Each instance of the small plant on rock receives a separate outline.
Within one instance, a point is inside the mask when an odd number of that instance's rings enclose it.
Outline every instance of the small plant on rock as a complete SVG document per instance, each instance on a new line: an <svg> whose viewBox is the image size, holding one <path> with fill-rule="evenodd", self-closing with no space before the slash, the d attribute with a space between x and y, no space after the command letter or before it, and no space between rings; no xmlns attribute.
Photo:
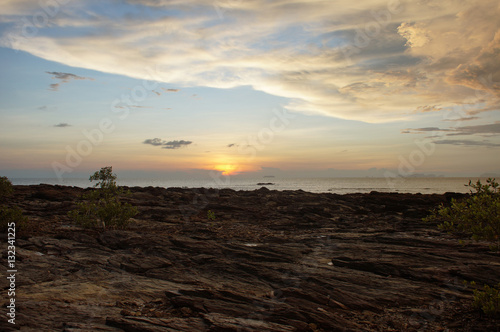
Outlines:
<svg viewBox="0 0 500 332"><path fill-rule="evenodd" d="M209 210L207 212L207 219L210 221L215 221L216 219L215 213L213 211Z"/></svg>
<svg viewBox="0 0 500 332"><path fill-rule="evenodd" d="M483 285L483 290L477 289L473 289L473 296L474 300L473 305L476 309L480 310L486 315L492 317L500 317L500 283L495 287L491 287L487 285ZM476 286L476 284L473 280L470 284L472 286Z"/></svg>
<svg viewBox="0 0 500 332"><path fill-rule="evenodd" d="M499 184L493 179L489 178L484 185L479 179L474 185L471 180L467 186L473 188L476 192L471 191L471 196L463 200L458 200L452 199L451 206L447 207L441 205L430 214L424 221L440 222L438 227L449 232L468 236L475 240L485 240L496 244L496 250L500 250L500 195ZM482 290L477 288L473 290L473 306L478 309L483 311L487 316L495 316L500 315L500 282L497 287L491 287L485 284ZM475 286L476 284L473 280L470 285ZM494 249L493 245L490 249Z"/></svg>
<svg viewBox="0 0 500 332"><path fill-rule="evenodd" d="M23 216L21 209L17 206L11 207L4 206L0 206L0 231L3 233L7 231L11 226L14 223L16 231L25 227L28 221L27 217ZM0 201L4 201L6 197L10 196L13 192L13 188L12 184L8 178L2 176L0 179Z"/></svg>
<svg viewBox="0 0 500 332"><path fill-rule="evenodd" d="M468 186L476 190L474 193L471 189L471 196L463 200L458 200L452 199L451 206L446 207L443 204L429 214L423 221L441 222L438 226L441 229L453 233L470 236L473 240L485 240L496 244L496 250L500 250L500 195L499 184L493 179L489 178L486 182L486 184L482 184L479 179L474 185L470 180Z"/></svg>
<svg viewBox="0 0 500 332"><path fill-rule="evenodd" d="M137 209L129 204L120 202L120 197L129 193L125 191L116 184L116 176L112 171L112 166L100 168L102 169L94 173L89 179L91 182L95 180L94 189L83 195L84 201L77 204L77 209L70 212L69 215L77 224L87 228L99 228L106 229L125 228L130 224L130 219L138 213Z"/></svg>
<svg viewBox="0 0 500 332"><path fill-rule="evenodd" d="M13 191L13 187L11 182L7 177L3 176L1 176L0 179L0 199L2 199L2 200L6 197L11 195Z"/></svg>

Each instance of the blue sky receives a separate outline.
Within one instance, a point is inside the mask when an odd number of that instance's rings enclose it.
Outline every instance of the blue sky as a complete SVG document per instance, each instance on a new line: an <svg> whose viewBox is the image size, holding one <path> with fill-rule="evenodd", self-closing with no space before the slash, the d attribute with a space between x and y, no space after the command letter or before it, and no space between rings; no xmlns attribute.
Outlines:
<svg viewBox="0 0 500 332"><path fill-rule="evenodd" d="M405 176L417 173L474 176L484 173L499 173L500 125L500 4L496 1L361 1L354 3L349 1L167 0L78 1L74 0L3 0L0 22L0 172L9 176L44 176L61 178L89 173L108 164L123 172L160 173L184 172L192 175L211 170L232 174L260 174L271 168L277 173L292 175L359 176Z"/></svg>

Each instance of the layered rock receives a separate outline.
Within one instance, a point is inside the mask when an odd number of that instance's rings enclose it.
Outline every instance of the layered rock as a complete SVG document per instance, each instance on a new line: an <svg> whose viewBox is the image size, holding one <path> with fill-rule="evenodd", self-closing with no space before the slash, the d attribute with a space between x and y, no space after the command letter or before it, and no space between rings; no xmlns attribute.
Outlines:
<svg viewBox="0 0 500 332"><path fill-rule="evenodd" d="M40 185L36 186L15 186L15 195L6 203L19 205L30 219L30 227L17 238L17 315L15 329L39 331L352 331L485 330L496 326L496 321L483 319L469 307L472 292L463 286L463 279L492 284L500 282L500 265L498 253L490 251L487 244L477 243L463 247L456 239L421 221L430 209L458 195L431 195L384 193L339 195L331 194L314 194L301 191L272 191L265 188L253 191L164 188L130 188L132 194L124 199L138 208L139 212L129 230L92 231L76 227L67 216L84 190L73 187ZM5 331L14 327L3 320L0 328ZM216 219L207 216L210 209ZM2 287L8 286L4 277ZM6 245L3 239L4 258Z"/></svg>

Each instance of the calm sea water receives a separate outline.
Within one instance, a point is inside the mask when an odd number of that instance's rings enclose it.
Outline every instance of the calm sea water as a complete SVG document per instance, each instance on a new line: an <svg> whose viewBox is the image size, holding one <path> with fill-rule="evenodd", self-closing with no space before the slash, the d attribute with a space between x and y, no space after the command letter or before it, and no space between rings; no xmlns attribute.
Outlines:
<svg viewBox="0 0 500 332"><path fill-rule="evenodd" d="M392 179L380 178L301 178L294 179L288 178L274 178L240 179L232 177L222 177L218 179L208 179L204 180L194 179L177 180L167 179L119 179L118 184L131 187L135 186L144 187L150 186L157 187L218 188L216 189L228 188L236 190L254 190L263 187L273 190L302 190L310 192L328 192L340 194L353 193L368 193L372 191L429 194L434 193L441 194L447 192L454 192L467 193L471 189L465 186L472 179L474 183L478 178L456 178L446 177L424 178L396 178ZM53 184L82 187L88 187L92 185L88 179L65 179L61 182L57 179L15 179L11 182L16 185L47 184Z"/></svg>

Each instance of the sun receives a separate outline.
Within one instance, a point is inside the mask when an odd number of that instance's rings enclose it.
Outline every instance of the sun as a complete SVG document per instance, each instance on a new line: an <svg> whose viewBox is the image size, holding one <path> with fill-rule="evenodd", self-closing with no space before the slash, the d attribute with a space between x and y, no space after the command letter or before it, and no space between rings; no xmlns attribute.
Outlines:
<svg viewBox="0 0 500 332"><path fill-rule="evenodd" d="M222 175L227 176L228 176L232 175L236 173L237 167L236 165L228 164L221 164L214 166L215 170L222 172Z"/></svg>

